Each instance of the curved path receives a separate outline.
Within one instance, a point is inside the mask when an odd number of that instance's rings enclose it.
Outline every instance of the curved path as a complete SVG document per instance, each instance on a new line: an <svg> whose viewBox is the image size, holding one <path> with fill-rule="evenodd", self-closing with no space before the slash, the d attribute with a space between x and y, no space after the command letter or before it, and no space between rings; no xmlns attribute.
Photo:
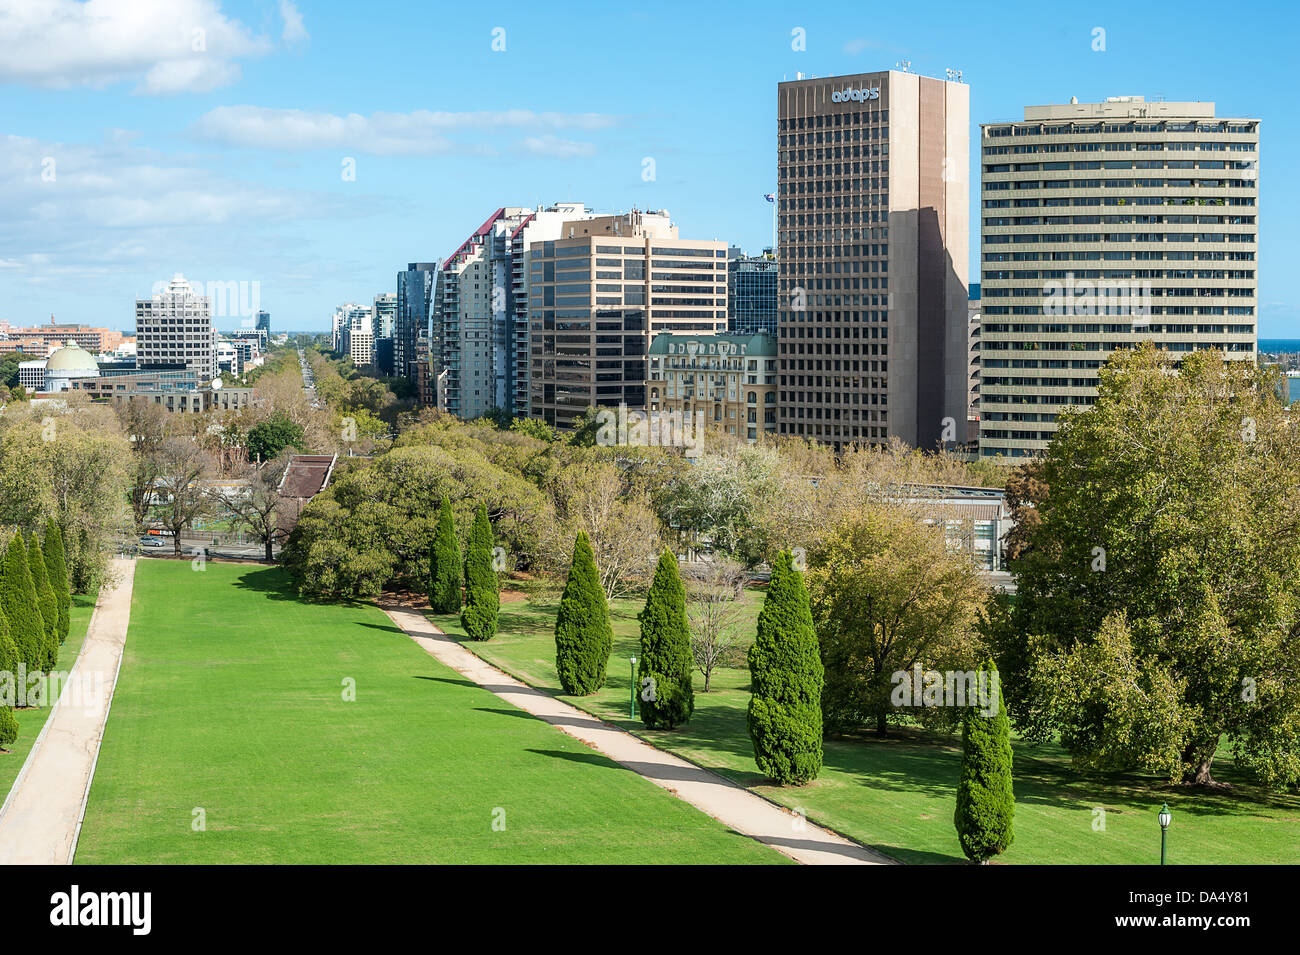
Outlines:
<svg viewBox="0 0 1300 955"><path fill-rule="evenodd" d="M618 728L503 673L437 629L423 614L389 602L380 604L392 621L433 657L513 705L549 723L737 831L769 846L798 862L812 864L891 864L891 859L811 823L706 769L659 749Z"/></svg>
<svg viewBox="0 0 1300 955"><path fill-rule="evenodd" d="M27 864L67 864L71 862L120 666L129 621L135 560L118 558L111 563L117 585L101 589L82 649L57 701L18 776L0 814L0 865Z"/></svg>

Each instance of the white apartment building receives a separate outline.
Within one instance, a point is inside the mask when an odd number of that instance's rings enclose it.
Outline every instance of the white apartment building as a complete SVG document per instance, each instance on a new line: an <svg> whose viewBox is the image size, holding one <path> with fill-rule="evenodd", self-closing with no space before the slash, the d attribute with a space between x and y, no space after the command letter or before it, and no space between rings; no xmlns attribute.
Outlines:
<svg viewBox="0 0 1300 955"><path fill-rule="evenodd" d="M440 381L441 407L464 418L475 418L497 407L519 418L528 415L530 362L528 311L530 279L525 252L533 243L561 238L565 224L594 218L596 214L580 203L559 203L539 208L503 207L492 214L438 269L433 312L433 338L434 370Z"/></svg>
<svg viewBox="0 0 1300 955"><path fill-rule="evenodd" d="M1058 415L1067 408L1084 408L1095 401L1099 370L1112 353L1150 339L1175 356L1214 347L1231 359L1255 361L1257 337L1258 165L1259 120L1216 117L1214 103L1147 102L1137 95L1086 103L1025 107L1023 121L982 125L982 269L979 350L980 456L1026 457L1044 450L1056 431Z"/></svg>
<svg viewBox="0 0 1300 955"><path fill-rule="evenodd" d="M183 366L195 372L201 381L209 381L217 376L216 342L217 334L211 319L211 301L209 297L197 295L182 274L178 273L172 279L165 291L148 299L137 299L135 307L137 354L137 366L143 370L156 370Z"/></svg>

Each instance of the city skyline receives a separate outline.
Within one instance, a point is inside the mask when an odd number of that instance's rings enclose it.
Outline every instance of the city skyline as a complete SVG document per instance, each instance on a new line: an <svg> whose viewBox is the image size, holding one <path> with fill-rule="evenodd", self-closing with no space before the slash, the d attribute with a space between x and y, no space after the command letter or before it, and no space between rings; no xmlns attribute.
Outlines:
<svg viewBox="0 0 1300 955"><path fill-rule="evenodd" d="M336 305L397 291L394 278L409 262L444 260L482 219L484 208L582 201L596 213L666 208L683 235L724 241L754 255L770 244L778 83L801 73L822 77L894 69L907 60L913 73L942 78L954 67L970 87L972 142L981 123L1018 120L1024 106L1130 95L1216 102L1221 115L1260 116L1264 156L1285 155L1300 136L1281 83L1273 82L1286 29L1254 32L1248 22L1215 24L1214 45L1205 44L1197 4L1179 19L1102 3L1073 26L1038 26L1024 3L995 27L981 11L945 6L945 15L882 9L859 21L848 10L792 13L767 3L692 11L687 28L678 17L593 9L574 19L519 7L438 13L434 43L420 30L391 29L427 12L394 4L366 25L348 21L341 4L179 2L165 5L101 3L97 12L135 26L138 38L111 41L78 16L79 5L57 0L0 19L0 102L4 108L0 211L12 227L0 239L0 318L22 326L55 319L130 330L133 302L178 271L199 283L257 283L259 302L282 330L326 331ZM1259 337L1300 337L1300 297L1290 288L1284 263L1300 251L1300 240L1284 230L1300 192L1265 163L1261 169ZM648 70L626 68L624 34L659 58ZM978 220L978 158L973 149L969 171L972 224ZM979 234L971 228L969 281L979 279ZM238 328L244 315L213 316L218 328ZM1270 4L1277 25L1295 21L1295 12ZM1257 64L1250 70L1220 68L1248 56Z"/></svg>

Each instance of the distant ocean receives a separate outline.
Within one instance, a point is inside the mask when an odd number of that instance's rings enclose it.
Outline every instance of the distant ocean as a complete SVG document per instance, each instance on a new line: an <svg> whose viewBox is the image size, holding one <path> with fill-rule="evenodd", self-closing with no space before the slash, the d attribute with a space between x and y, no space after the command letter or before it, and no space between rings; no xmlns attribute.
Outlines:
<svg viewBox="0 0 1300 955"><path fill-rule="evenodd" d="M1258 340L1258 351L1270 353L1291 352L1300 352L1300 339L1261 339Z"/></svg>

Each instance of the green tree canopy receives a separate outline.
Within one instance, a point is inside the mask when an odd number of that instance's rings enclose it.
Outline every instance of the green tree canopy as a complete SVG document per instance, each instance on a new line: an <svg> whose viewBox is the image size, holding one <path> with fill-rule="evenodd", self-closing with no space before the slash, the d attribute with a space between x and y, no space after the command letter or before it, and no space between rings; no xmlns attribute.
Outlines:
<svg viewBox="0 0 1300 955"><path fill-rule="evenodd" d="M10 539L0 566L0 608L9 622L11 636L19 654L19 658L26 666L29 672L42 671L47 667L49 653L44 624L39 607L37 594L28 565L27 552L20 534L14 534Z"/></svg>
<svg viewBox="0 0 1300 955"><path fill-rule="evenodd" d="M963 851L970 860L982 863L1010 847L1014 839L1014 803L1010 726L997 673L990 662L980 669L981 701L965 709L963 723L961 772L958 784L954 822Z"/></svg>
<svg viewBox="0 0 1300 955"><path fill-rule="evenodd" d="M44 625L44 635L46 647L45 669L53 669L57 664L59 641L59 621L58 598L49 580L43 553L36 533L32 531L28 543L28 564L37 597L38 608Z"/></svg>
<svg viewBox="0 0 1300 955"><path fill-rule="evenodd" d="M576 534L572 561L556 620L555 630L557 674L564 692L570 695L589 695L604 686L613 639L607 604L595 563L592 549L584 533Z"/></svg>
<svg viewBox="0 0 1300 955"><path fill-rule="evenodd" d="M675 555L664 548L649 589L645 606L638 616L640 624L640 652L638 662L638 684L642 718L647 727L670 729L688 721L693 713L694 699L692 680L694 667L684 588Z"/></svg>
<svg viewBox="0 0 1300 955"><path fill-rule="evenodd" d="M783 783L804 784L816 778L822 766L822 697L824 673L812 617L808 593L789 551L781 551L773 563L770 582L758 619L756 638L748 653L752 692L746 720L760 771Z"/></svg>
<svg viewBox="0 0 1300 955"><path fill-rule="evenodd" d="M461 555L450 500L444 494L439 509L439 516L431 551L431 571L429 589L430 608L436 613L449 614L458 612L461 608L461 574L462 570Z"/></svg>
<svg viewBox="0 0 1300 955"><path fill-rule="evenodd" d="M268 461L277 457L287 448L302 448L305 436L304 429L282 412L277 412L270 417L254 426L249 430L247 438L247 452L250 461Z"/></svg>
<svg viewBox="0 0 1300 955"><path fill-rule="evenodd" d="M48 579L55 592L58 605L58 634L60 643L67 639L70 628L70 595L62 532L52 517L47 519L42 549L47 572Z"/></svg>
<svg viewBox="0 0 1300 955"><path fill-rule="evenodd" d="M489 640L496 634L499 605L499 582L494 565L494 538L486 507L481 503L476 512L467 547L465 562L465 579L466 601L461 620L468 636L475 640Z"/></svg>
<svg viewBox="0 0 1300 955"><path fill-rule="evenodd" d="M1018 727L1033 740L1057 735L1081 765L1098 768L1143 768L1189 782L1212 783L1211 765L1221 740L1230 740L1237 765L1254 770L1267 785L1284 786L1300 779L1300 682L1293 677L1300 639L1300 434L1281 403L1276 373L1208 351L1188 354L1175 369L1169 356L1147 343L1129 353L1117 353L1102 371L1096 403L1084 412L1064 416L1055 440L1019 486L1036 513L1018 543L1016 602L990 629Z"/></svg>

